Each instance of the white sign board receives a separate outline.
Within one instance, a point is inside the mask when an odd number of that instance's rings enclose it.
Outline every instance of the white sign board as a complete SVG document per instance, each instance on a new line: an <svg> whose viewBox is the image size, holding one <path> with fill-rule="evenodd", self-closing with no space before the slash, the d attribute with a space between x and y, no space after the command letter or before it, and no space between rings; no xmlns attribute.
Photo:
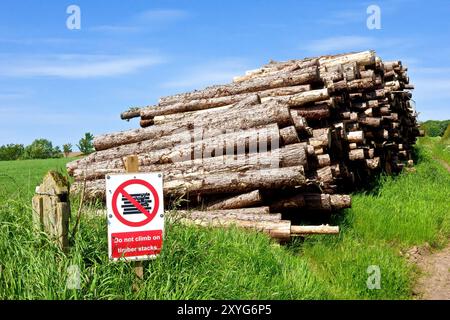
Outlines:
<svg viewBox="0 0 450 320"><path fill-rule="evenodd" d="M137 261L153 259L161 252L164 232L163 178L161 173L129 173L131 174L107 175L106 180L106 193L108 228L108 239L109 257L113 260L118 260L122 259L126 260Z"/></svg>

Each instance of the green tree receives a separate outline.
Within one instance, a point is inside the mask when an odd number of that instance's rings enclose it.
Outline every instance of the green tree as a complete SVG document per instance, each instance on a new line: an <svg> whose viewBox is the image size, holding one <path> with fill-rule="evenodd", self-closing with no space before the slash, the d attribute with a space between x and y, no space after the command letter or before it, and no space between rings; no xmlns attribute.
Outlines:
<svg viewBox="0 0 450 320"><path fill-rule="evenodd" d="M11 160L16 160L22 157L24 153L24 146L21 144L9 144L0 147L0 161Z"/></svg>
<svg viewBox="0 0 450 320"><path fill-rule="evenodd" d="M77 146L82 153L86 155L91 153L95 151L94 150L93 141L94 137L91 133L87 132L89 133L85 133L84 137L80 139L79 144L77 144Z"/></svg>
<svg viewBox="0 0 450 320"><path fill-rule="evenodd" d="M59 146L55 146L53 149L52 156L52 158L60 158L64 155L63 154Z"/></svg>
<svg viewBox="0 0 450 320"><path fill-rule="evenodd" d="M55 157L55 150L53 147L52 142L46 139L37 139L33 141L31 145L27 146L24 151L24 158L29 159L44 159L51 158Z"/></svg>
<svg viewBox="0 0 450 320"><path fill-rule="evenodd" d="M67 158L70 152L71 153L73 151L72 148L72 144L68 143L63 145L63 152L65 157Z"/></svg>

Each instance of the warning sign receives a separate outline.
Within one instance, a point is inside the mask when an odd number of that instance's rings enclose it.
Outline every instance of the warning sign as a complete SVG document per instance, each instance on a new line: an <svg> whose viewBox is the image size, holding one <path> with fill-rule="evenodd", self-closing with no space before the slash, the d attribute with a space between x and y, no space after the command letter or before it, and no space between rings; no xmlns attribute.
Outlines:
<svg viewBox="0 0 450 320"><path fill-rule="evenodd" d="M155 258L161 251L163 241L164 225L163 192L162 173L150 173L142 174L132 173L134 174L110 175L106 177L107 210L108 214L108 233L109 255L110 259L117 260L121 259L130 260L146 260Z"/></svg>

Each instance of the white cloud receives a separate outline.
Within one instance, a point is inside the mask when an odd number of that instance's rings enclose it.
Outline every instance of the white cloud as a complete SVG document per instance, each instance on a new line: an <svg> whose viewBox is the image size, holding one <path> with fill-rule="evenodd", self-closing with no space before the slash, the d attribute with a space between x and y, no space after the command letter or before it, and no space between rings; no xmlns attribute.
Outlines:
<svg viewBox="0 0 450 320"><path fill-rule="evenodd" d="M7 100L15 100L24 98L30 95L30 91L0 91L0 101Z"/></svg>
<svg viewBox="0 0 450 320"><path fill-rule="evenodd" d="M185 17L188 15L186 11L181 10L169 9L159 9L155 10L148 10L141 13L137 15L137 20L140 22L161 22L172 21L180 19Z"/></svg>
<svg viewBox="0 0 450 320"><path fill-rule="evenodd" d="M367 6L362 6L358 9L352 9L336 11L329 13L324 12L323 17L314 21L321 24L336 25L341 25L351 23L364 23L363 25L365 26L365 22L367 18L366 10Z"/></svg>
<svg viewBox="0 0 450 320"><path fill-rule="evenodd" d="M17 45L34 45L38 44L47 45L55 45L70 44L74 42L74 39L48 37L50 38L0 38L0 43L10 44Z"/></svg>
<svg viewBox="0 0 450 320"><path fill-rule="evenodd" d="M314 40L298 48L306 51L310 54L318 55L325 54L330 54L338 52L342 53L344 51L352 51L375 50L387 60L386 57L396 52L395 50L401 48L401 50L406 50L415 46L416 42L414 39L406 38L398 38L390 37L386 38L352 35L346 36L337 36Z"/></svg>
<svg viewBox="0 0 450 320"><path fill-rule="evenodd" d="M223 83L228 83L232 81L233 77L244 74L246 70L250 69L242 59L221 59L192 66L183 70L177 75L176 79L168 81L162 84L162 87L169 88L174 88L187 90L205 87L205 86Z"/></svg>
<svg viewBox="0 0 450 320"><path fill-rule="evenodd" d="M23 57L3 56L0 57L0 76L9 77L52 77L73 79L116 76L137 72L142 69L163 63L164 59L158 55L146 54L148 55L130 56L92 55L59 55L37 56L27 56Z"/></svg>
<svg viewBox="0 0 450 320"><path fill-rule="evenodd" d="M95 26L90 28L89 30L97 32L116 33L134 33L140 31L140 28L136 26L130 26L110 25L102 25L98 26Z"/></svg>
<svg viewBox="0 0 450 320"><path fill-rule="evenodd" d="M332 51L353 50L358 50L363 48L370 49L376 43L375 39L371 37L357 36L339 36L335 37L331 37L312 41L303 48L310 52L317 53L328 52Z"/></svg>
<svg viewBox="0 0 450 320"><path fill-rule="evenodd" d="M157 28L166 24L175 22L188 16L188 12L182 10L168 9L157 9L155 10L149 10L141 12L135 15L129 20L117 25L103 25L91 27L89 30L97 32L114 33L133 33L152 30L152 28Z"/></svg>

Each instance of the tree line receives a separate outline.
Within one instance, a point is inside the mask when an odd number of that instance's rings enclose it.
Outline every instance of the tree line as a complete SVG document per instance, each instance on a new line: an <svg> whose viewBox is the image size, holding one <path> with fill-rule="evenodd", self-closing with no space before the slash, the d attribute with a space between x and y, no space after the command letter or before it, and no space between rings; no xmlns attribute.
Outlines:
<svg viewBox="0 0 450 320"><path fill-rule="evenodd" d="M49 139L35 139L30 145L25 146L22 144L9 144L0 146L0 161L36 159L43 159L67 157L73 151L73 147L71 143L62 144L62 148L58 146L53 146L53 143ZM94 150L93 142L94 136L90 133L85 133L85 134L76 145L80 152L86 155L92 153Z"/></svg>
<svg viewBox="0 0 450 320"><path fill-rule="evenodd" d="M433 137L441 136L442 137L447 128L450 124L450 120L440 120L442 121L436 120L430 120L420 123L421 128L425 131L426 135Z"/></svg>

